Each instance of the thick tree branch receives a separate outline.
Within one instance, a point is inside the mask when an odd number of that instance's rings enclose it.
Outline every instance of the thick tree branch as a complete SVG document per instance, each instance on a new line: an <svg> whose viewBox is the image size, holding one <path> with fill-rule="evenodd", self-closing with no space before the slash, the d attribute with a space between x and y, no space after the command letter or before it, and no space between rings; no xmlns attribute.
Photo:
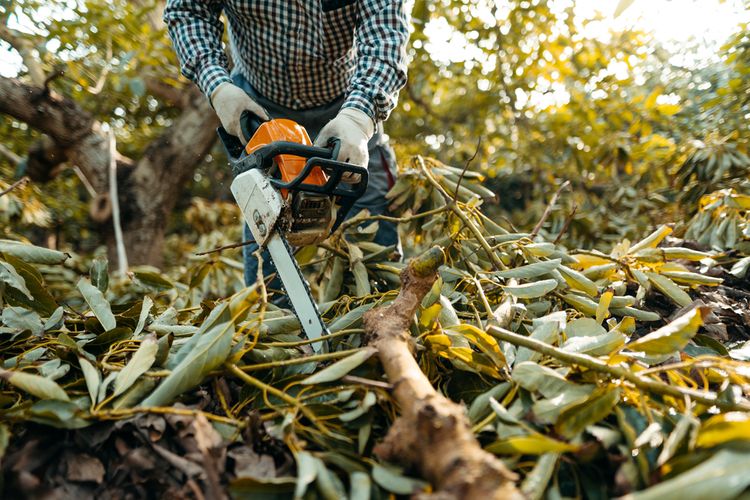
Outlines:
<svg viewBox="0 0 750 500"><path fill-rule="evenodd" d="M421 370L413 354L413 341L409 333L409 327L422 300L437 278L437 270L444 260L442 250L436 247L422 256L411 261L401 275L402 287L396 299L388 307L380 307L367 312L364 317L364 328L369 337L368 343L376 348L389 381L394 387L394 396L400 407L401 415L393 424L385 440L376 447L376 453L384 459L396 461L415 468L435 486L437 498L472 498L505 499L523 498L514 485L515 476L498 458L482 449L473 434L463 408L437 392Z"/></svg>
<svg viewBox="0 0 750 500"><path fill-rule="evenodd" d="M8 27L5 23L0 23L0 38L12 46L20 55L24 64L27 68L30 79L35 85L42 86L45 80L45 75L41 63L34 54L34 44L28 37L21 33Z"/></svg>
<svg viewBox="0 0 750 500"><path fill-rule="evenodd" d="M215 141L215 129L218 122L207 100L194 85L183 91L184 111L163 134L149 144L141 158L134 163L118 155L118 182L120 186L120 202L123 212L123 228L126 246L133 263L159 264L164 234L168 217L185 184L192 176L194 169L209 151ZM102 195L108 191L110 156L109 141L100 124L73 100L42 88L28 85L11 78L0 78L0 113L8 114L47 134L52 140L41 145L32 157L36 162L33 176L44 178L54 166L67 161L79 167L96 192Z"/></svg>

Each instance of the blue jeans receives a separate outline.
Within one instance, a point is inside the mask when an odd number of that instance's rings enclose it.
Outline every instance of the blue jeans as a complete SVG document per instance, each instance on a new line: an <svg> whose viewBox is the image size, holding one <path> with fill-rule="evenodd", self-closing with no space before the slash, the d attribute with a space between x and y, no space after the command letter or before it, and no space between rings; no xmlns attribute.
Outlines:
<svg viewBox="0 0 750 500"><path fill-rule="evenodd" d="M375 133L369 143L368 186L364 195L357 201L346 215L347 220L366 208L373 215L388 214L388 203L385 196L395 181L397 172L395 155L382 131L382 124L378 123ZM241 74L233 74L234 84L244 90L274 118L285 118L293 120L305 128L313 141L324 125L335 117L344 101L343 97L327 105L303 110L295 110L278 105L259 94ZM259 246L253 243L243 246L244 272L246 286L256 283L258 268L258 258L254 255ZM383 246L398 245L399 239L395 224L379 220L378 230L373 241ZM274 273L275 269L267 251L262 252L263 267L263 277ZM244 237L246 241L254 240L246 224L244 230ZM280 289L278 281L271 282L271 289Z"/></svg>

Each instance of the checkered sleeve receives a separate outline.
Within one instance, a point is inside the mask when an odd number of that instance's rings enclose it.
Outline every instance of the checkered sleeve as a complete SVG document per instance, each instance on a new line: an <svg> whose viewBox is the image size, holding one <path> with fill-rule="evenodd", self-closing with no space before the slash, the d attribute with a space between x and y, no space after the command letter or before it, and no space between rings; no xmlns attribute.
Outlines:
<svg viewBox="0 0 750 500"><path fill-rule="evenodd" d="M222 47L222 38L224 27L220 17L223 6L223 0L167 0L164 12L164 20L181 65L181 71L183 75L197 84L206 96L210 97L218 85L224 82L231 81L228 70L228 59Z"/></svg>
<svg viewBox="0 0 750 500"><path fill-rule="evenodd" d="M360 6L359 24L355 32L357 55L357 65L349 86L344 108L350 107L365 112L376 122L386 120L396 104L399 90L405 85L407 72L406 55L406 46L409 35L409 20L402 0L359 0Z"/></svg>

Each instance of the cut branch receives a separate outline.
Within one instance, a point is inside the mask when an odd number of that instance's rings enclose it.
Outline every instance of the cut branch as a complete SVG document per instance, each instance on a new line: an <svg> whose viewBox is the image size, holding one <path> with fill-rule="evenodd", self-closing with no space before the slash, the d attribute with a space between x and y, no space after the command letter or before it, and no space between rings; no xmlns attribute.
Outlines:
<svg viewBox="0 0 750 500"><path fill-rule="evenodd" d="M402 287L396 299L388 307L380 307L367 312L364 317L364 327L370 345L376 348L389 382L394 386L394 396L400 407L401 414L393 424L385 440L376 447L375 452L385 460L395 461L416 469L435 486L439 498L491 498L496 499L523 498L514 485L515 476L498 458L482 449L473 434L463 408L437 392L421 370L414 356L412 339L409 333L409 327L423 298L433 285L437 277L437 268L445 261L441 248L436 247L411 261L401 275Z"/></svg>

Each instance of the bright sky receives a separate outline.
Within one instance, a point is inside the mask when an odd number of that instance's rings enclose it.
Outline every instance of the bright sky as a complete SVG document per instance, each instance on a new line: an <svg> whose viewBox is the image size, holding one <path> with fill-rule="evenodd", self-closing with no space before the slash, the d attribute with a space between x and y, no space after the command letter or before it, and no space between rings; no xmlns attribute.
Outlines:
<svg viewBox="0 0 750 500"><path fill-rule="evenodd" d="M655 38L676 54L680 54L680 47L693 41L702 42L707 51L695 55L698 61L712 56L720 45L733 33L740 22L750 21L750 11L744 8L741 0L636 0L618 18L613 17L620 0L554 0L554 10L562 10L573 4L577 16L581 22L601 16L603 20L588 22L583 32L587 37L608 40L610 32L637 29L653 33ZM427 47L433 56L445 61L463 61L472 55L465 49L466 41L462 34L447 30L447 21L437 20L429 23L425 31L431 41ZM495 0L502 10L508 0ZM492 18L491 12L487 11L478 13Z"/></svg>

